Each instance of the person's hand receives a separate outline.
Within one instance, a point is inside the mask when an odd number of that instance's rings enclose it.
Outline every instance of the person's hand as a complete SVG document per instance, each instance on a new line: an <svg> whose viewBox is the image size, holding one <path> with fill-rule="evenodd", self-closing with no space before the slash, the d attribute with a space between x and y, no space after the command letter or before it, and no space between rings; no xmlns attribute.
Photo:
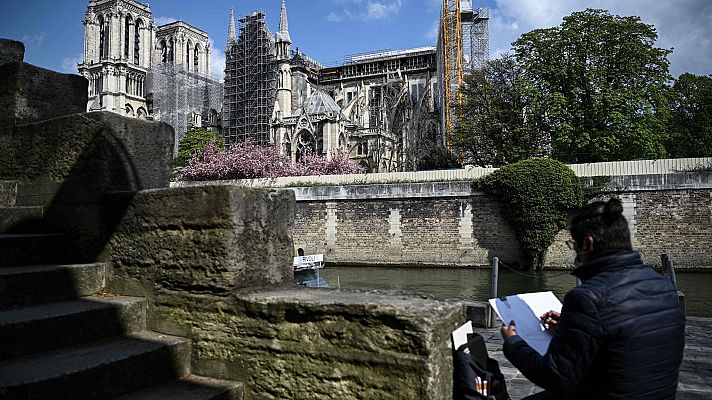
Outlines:
<svg viewBox="0 0 712 400"><path fill-rule="evenodd" d="M558 326L560 319L560 313L556 311L551 310L541 316L540 318L546 330L554 334Z"/></svg>
<svg viewBox="0 0 712 400"><path fill-rule="evenodd" d="M516 325L514 320L512 320L509 325L502 325L500 331L503 338L505 340L512 336L516 336L517 334Z"/></svg>

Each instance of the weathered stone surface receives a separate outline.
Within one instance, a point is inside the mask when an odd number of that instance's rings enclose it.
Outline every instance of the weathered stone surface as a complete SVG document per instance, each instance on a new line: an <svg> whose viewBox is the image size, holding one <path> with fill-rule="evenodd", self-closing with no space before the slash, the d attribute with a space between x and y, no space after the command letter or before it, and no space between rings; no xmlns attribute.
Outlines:
<svg viewBox="0 0 712 400"><path fill-rule="evenodd" d="M241 188L226 186L143 191L115 198L114 202L127 201L128 207L115 207L108 203L107 208L125 210L112 235L108 252L114 265L114 277L153 281L160 287L197 293L229 293L237 288L291 283L293 279L291 266L292 244L291 234L294 212L294 199L292 191Z"/></svg>
<svg viewBox="0 0 712 400"><path fill-rule="evenodd" d="M86 111L86 107L88 95L88 81L83 77L76 75L63 74L20 62L14 62L0 65L0 109L5 110L0 115L0 126L11 125L18 125Z"/></svg>
<svg viewBox="0 0 712 400"><path fill-rule="evenodd" d="M17 183L14 181L6 181L0 180L0 207L11 207L15 206L16 201L17 189Z"/></svg>
<svg viewBox="0 0 712 400"><path fill-rule="evenodd" d="M160 289L155 292L151 326L155 330L171 334L181 334L193 339L193 368L196 373L245 381L253 399L452 399L452 363L449 335L463 320L463 305L413 297L329 290L297 288L238 293L226 298Z"/></svg>
<svg viewBox="0 0 712 400"><path fill-rule="evenodd" d="M45 211L43 223L49 231L68 231L80 233L85 243L81 243L90 260L97 256L115 222L102 214L101 204L103 196L114 191L131 191L162 187L167 187L172 159L173 135L172 128L167 124L127 118L107 112L76 114L47 121L25 125L0 127L0 180L13 180L17 182L17 206L43 206ZM114 214L121 214L121 210L116 209Z"/></svg>
<svg viewBox="0 0 712 400"><path fill-rule="evenodd" d="M23 62L25 49L23 42L0 38L0 66L10 63L19 63Z"/></svg>

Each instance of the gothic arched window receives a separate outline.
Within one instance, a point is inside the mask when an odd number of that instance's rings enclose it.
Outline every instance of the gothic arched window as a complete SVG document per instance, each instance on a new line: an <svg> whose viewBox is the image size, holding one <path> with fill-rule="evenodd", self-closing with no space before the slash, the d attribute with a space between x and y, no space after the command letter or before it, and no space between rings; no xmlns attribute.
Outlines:
<svg viewBox="0 0 712 400"><path fill-rule="evenodd" d="M130 40L130 25L132 21L130 16L125 17L124 25L124 39L123 48L124 58L128 59L129 57L129 52L130 46L129 48Z"/></svg>
<svg viewBox="0 0 712 400"><path fill-rule="evenodd" d="M200 72L198 71L199 65L199 58L200 48L199 44L196 44L194 51L194 68L196 72Z"/></svg>
<svg viewBox="0 0 712 400"><path fill-rule="evenodd" d="M161 61L162 63L166 63L168 60L168 50L167 45L165 40L162 40L160 44L161 52Z"/></svg>
<svg viewBox="0 0 712 400"><path fill-rule="evenodd" d="M189 40L186 45L185 56L185 58L186 70L190 70L190 57L192 52L191 45L191 41Z"/></svg>
<svg viewBox="0 0 712 400"><path fill-rule="evenodd" d="M107 27L104 18L101 16L99 16L98 21L100 31L99 56L101 60L106 56L107 40Z"/></svg>
<svg viewBox="0 0 712 400"><path fill-rule="evenodd" d="M134 64L139 65L140 63L141 38L142 20L137 19L135 24L134 43Z"/></svg>

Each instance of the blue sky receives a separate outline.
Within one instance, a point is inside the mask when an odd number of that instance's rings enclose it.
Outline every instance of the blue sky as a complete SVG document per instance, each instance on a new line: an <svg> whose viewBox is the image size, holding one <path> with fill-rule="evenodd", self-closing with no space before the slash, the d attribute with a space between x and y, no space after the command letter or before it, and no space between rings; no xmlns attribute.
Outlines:
<svg viewBox="0 0 712 400"><path fill-rule="evenodd" d="M435 44L435 30L441 0L287 0L290 32L294 45L326 65L338 64L346 55L367 51L410 48ZM712 0L686 0L666 1L644 0L473 0L476 6L492 7L492 17L490 25L491 53L493 57L509 49L509 44L521 34L535 28L558 25L564 16L587 7L606 8L619 15L640 15L644 22L654 24L661 36L657 46L676 49L671 57L671 72L676 76L683 72L712 75ZM89 0L2 0L0 7L0 37L22 40L26 45L26 62L64 72L76 72L76 65L81 59L83 35L82 20ZM150 5L157 24L181 19L206 31L214 42L213 72L219 75L222 68L230 7L234 7L238 16L258 9L266 12L268 24L274 32L278 27L280 0L153 0Z"/></svg>

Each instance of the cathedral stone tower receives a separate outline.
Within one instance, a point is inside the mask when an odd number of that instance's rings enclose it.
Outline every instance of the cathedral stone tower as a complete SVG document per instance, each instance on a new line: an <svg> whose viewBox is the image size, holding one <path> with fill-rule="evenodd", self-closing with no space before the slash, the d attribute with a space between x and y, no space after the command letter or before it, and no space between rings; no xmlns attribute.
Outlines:
<svg viewBox="0 0 712 400"><path fill-rule="evenodd" d="M277 102L276 113L277 118L287 117L291 116L292 110L292 77L290 61L290 52L291 40L288 29L288 23L286 5L286 0L282 0L279 29L275 36L276 56L279 65L278 70Z"/></svg>
<svg viewBox="0 0 712 400"><path fill-rule="evenodd" d="M151 45L154 41L155 27L149 6L133 0L93 0L89 3L83 24L85 28L84 41L84 60L78 67L80 74L88 79L90 91L87 111L100 110L110 111L126 115L144 118L148 116L146 100L146 78L152 64L152 52Z"/></svg>

